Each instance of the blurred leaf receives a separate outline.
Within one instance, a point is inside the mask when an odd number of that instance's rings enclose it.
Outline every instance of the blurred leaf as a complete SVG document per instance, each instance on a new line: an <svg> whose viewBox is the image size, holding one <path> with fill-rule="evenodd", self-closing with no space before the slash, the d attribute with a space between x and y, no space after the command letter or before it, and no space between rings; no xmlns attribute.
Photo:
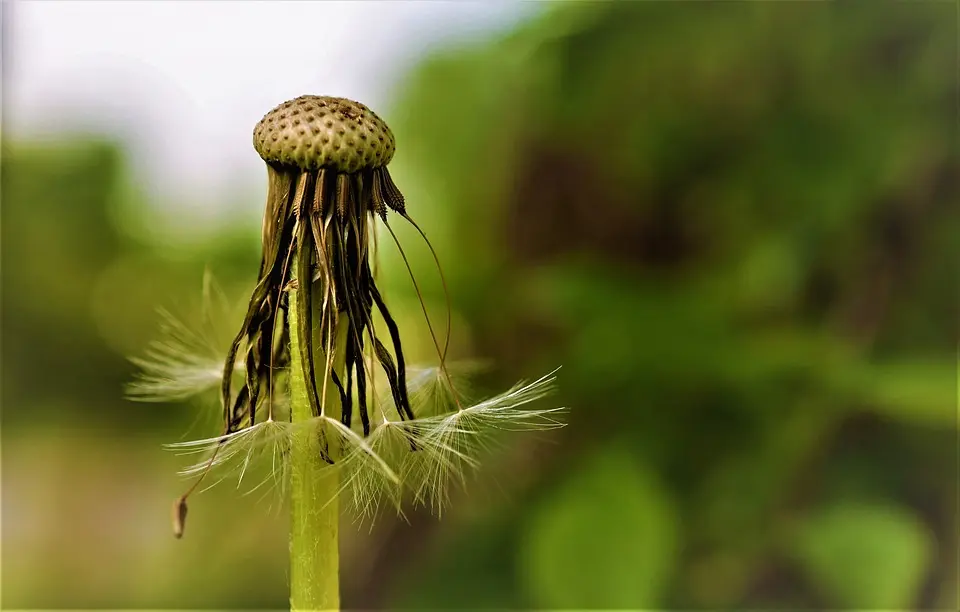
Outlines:
<svg viewBox="0 0 960 612"><path fill-rule="evenodd" d="M957 365L944 361L917 361L885 364L870 369L863 383L865 397L875 404L876 410L899 419L938 426L957 427Z"/></svg>
<svg viewBox="0 0 960 612"><path fill-rule="evenodd" d="M801 524L796 537L794 554L810 580L830 604L840 607L853 607L865 609L906 609L915 604L924 577L930 566L933 545L930 534L917 518L901 507L843 502L826 508L810 516Z"/></svg>
<svg viewBox="0 0 960 612"><path fill-rule="evenodd" d="M549 608L648 608L658 604L664 588L673 571L678 549L678 525L671 501L650 473L622 451L612 451L595 457L571 475L534 515L526 543L521 552L521 570L525 572L528 588L538 606Z"/></svg>

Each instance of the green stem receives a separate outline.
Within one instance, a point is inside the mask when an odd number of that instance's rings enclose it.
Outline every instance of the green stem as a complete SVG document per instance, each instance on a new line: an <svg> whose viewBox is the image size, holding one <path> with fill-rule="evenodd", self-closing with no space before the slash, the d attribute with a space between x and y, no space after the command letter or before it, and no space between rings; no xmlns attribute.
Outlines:
<svg viewBox="0 0 960 612"><path fill-rule="evenodd" d="M340 468L324 461L321 451L321 438L316 428L304 428L293 435L291 450L291 504L292 508L290 534L290 602L292 610L339 610L339 550L338 545ZM301 362L296 301L299 297L295 291L290 294L288 313L290 334L290 358L291 416L294 423L306 421L314 418L308 398ZM340 401L333 383L328 381L325 414L334 419L339 419ZM333 336L336 341L334 371L342 375L344 368L344 352L341 348L344 329L335 329ZM320 350L315 356L320 377L324 374L325 357ZM319 300L313 299L314 311L312 318L315 326L320 322ZM317 384L322 393L323 381L321 377Z"/></svg>

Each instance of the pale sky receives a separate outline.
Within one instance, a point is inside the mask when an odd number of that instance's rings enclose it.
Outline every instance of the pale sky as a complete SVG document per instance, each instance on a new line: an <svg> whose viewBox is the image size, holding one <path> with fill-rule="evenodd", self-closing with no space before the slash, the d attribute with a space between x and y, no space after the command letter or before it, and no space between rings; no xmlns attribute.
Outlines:
<svg viewBox="0 0 960 612"><path fill-rule="evenodd" d="M252 152L251 135L254 124L277 103L304 93L339 95L357 99L388 116L391 90L420 56L439 43L481 37L493 30L505 29L542 8L534 2L474 1L287 2L271 1L47 1L4 2L4 128L6 136L35 138L55 135L65 130L115 134L123 140L131 154L137 178L156 201L167 201L200 218L215 211L196 210L264 181L262 161ZM228 184L238 176L250 177L243 185Z"/></svg>

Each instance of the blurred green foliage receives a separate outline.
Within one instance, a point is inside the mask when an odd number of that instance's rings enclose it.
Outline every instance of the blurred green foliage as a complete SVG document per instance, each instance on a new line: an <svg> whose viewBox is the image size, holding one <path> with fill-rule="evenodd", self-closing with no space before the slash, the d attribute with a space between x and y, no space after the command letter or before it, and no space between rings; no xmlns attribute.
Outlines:
<svg viewBox="0 0 960 612"><path fill-rule="evenodd" d="M795 554L813 582L822 586L826 595L840 607L882 609L897 601L905 607L915 600L915 595L921 588L932 558L932 543L926 527L911 514L898 507L889 507L876 503L871 505L844 503L837 503L805 517L795 545Z"/></svg>
<svg viewBox="0 0 960 612"><path fill-rule="evenodd" d="M638 602L658 602L676 560L678 547L678 523L675 510L669 505L669 497L645 470L624 453L608 452L589 459L541 507L538 514L531 517L529 531L520 549L520 568L527 576L529 595L538 608L559 609L620 609L636 607ZM590 562L589 579L584 581L582 561Z"/></svg>
<svg viewBox="0 0 960 612"><path fill-rule="evenodd" d="M470 318L485 354L522 371L562 362L562 388L573 420L526 502L512 507L514 538L474 560L475 571L461 581L482 580L481 568L513 564L523 579L508 602L515 607L674 607L767 606L896 608L956 602L956 262L960 260L955 83L956 32L945 7L897 4L611 3L568 5L488 45L437 55L414 74L398 105L398 141L415 154L397 158L402 170L426 158L437 162L406 170L417 178L416 213L441 234L457 272L456 307ZM457 579L442 572L409 588L419 606L469 606L451 585L435 591L430 585ZM441 567L459 553L452 543L435 562ZM634 458L637 474L620 467L624 451ZM648 471L667 484L661 490L645 484ZM647 560L670 560L664 571ZM452 593L426 600L421 593Z"/></svg>
<svg viewBox="0 0 960 612"><path fill-rule="evenodd" d="M954 6L934 3L651 3L564 3L495 40L441 50L415 68L387 113L401 147L392 168L413 213L440 252L455 304L454 352L490 358L496 369L479 383L493 389L562 364L559 402L571 407L570 426L555 434L511 438L441 522L411 510L408 525L388 518L344 544L344 603L357 608L957 608L957 287L960 235ZM187 539L173 547L165 520L177 459L159 456L158 443L177 439L195 418L195 406L146 410L121 400L121 386L133 373L123 356L141 349L155 329L154 306L191 308L206 264L218 274L230 295L243 296L256 271L257 227L232 227L207 246L170 253L138 238L118 221L143 204L117 148L105 142L47 144L6 143L3 158L3 604L19 607L264 607L284 605L285 540L278 514L228 488L207 494ZM428 344L402 264L384 244L383 277L410 330ZM431 313L440 313L442 294L426 248L408 248ZM416 233L400 226L401 242L416 246Z"/></svg>

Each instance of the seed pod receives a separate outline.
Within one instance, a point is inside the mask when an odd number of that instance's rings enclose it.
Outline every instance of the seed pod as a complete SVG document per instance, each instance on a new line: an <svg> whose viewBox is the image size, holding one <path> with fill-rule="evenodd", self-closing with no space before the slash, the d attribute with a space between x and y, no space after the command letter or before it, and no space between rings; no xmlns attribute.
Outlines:
<svg viewBox="0 0 960 612"><path fill-rule="evenodd" d="M174 502L172 511L173 529L175 537L179 539L183 535L187 513L186 496L182 496Z"/></svg>

